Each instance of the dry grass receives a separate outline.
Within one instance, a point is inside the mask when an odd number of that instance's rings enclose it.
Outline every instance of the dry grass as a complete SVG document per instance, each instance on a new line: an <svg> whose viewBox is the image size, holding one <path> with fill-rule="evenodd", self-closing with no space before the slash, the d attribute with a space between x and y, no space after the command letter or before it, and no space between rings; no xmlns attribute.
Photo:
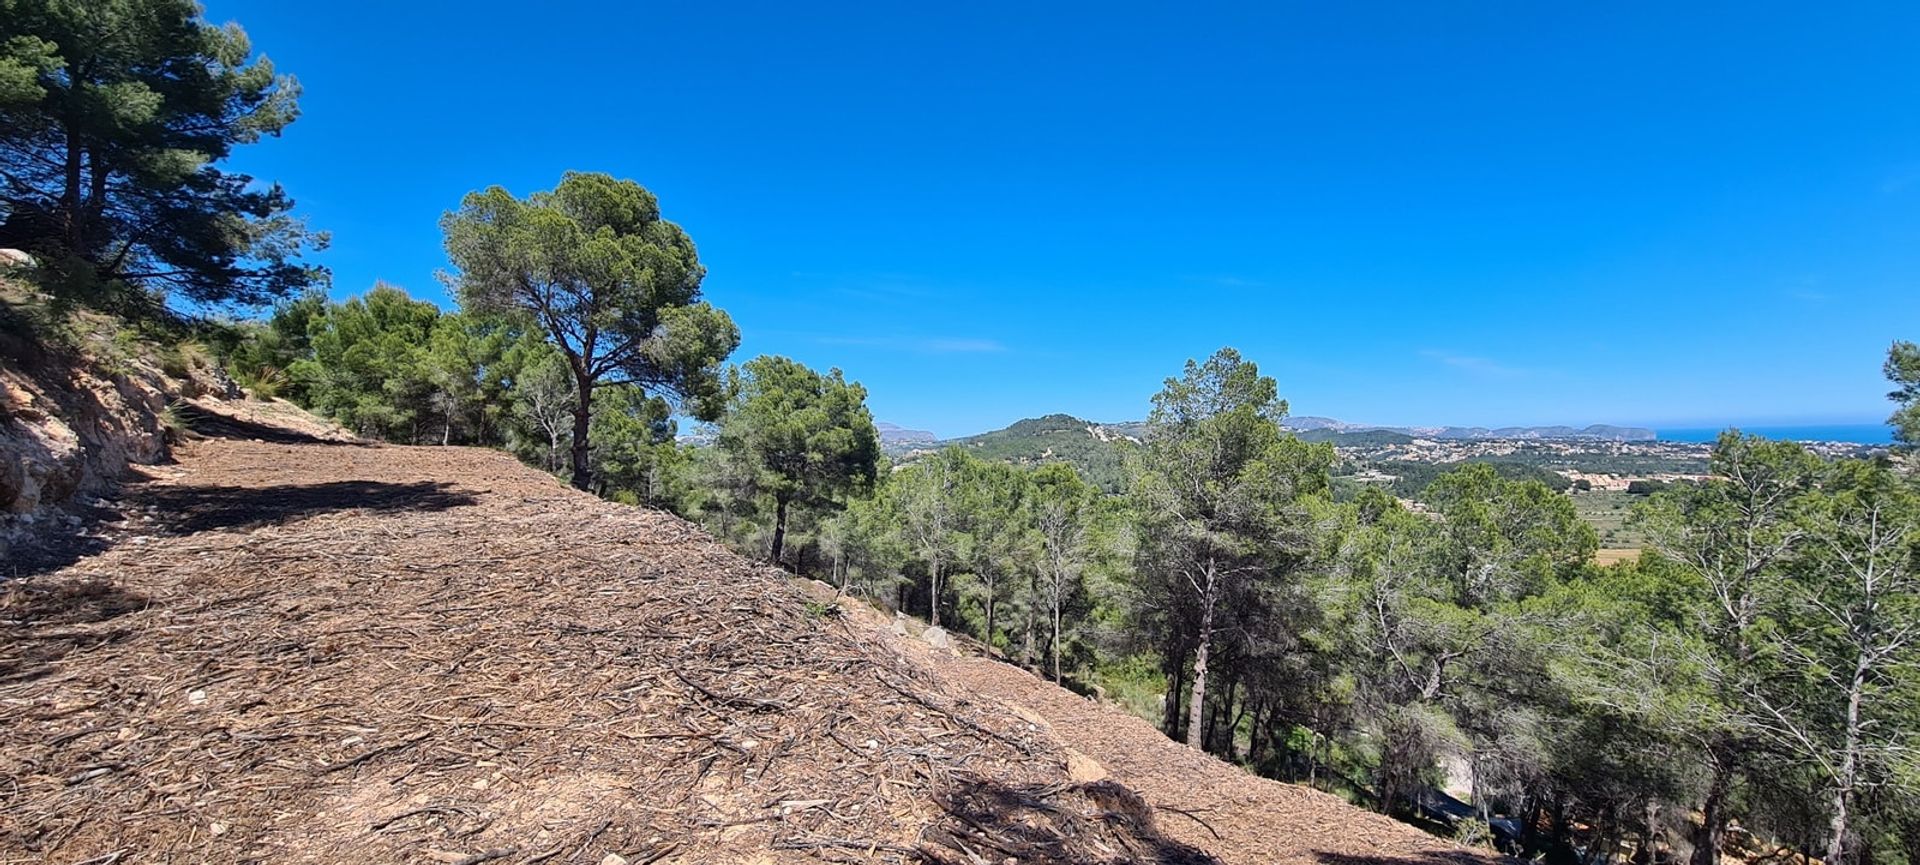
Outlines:
<svg viewBox="0 0 1920 865"><path fill-rule="evenodd" d="M1595 562L1603 566L1610 566L1626 562L1638 561L1642 551L1638 548L1603 548L1596 550L1594 557Z"/></svg>

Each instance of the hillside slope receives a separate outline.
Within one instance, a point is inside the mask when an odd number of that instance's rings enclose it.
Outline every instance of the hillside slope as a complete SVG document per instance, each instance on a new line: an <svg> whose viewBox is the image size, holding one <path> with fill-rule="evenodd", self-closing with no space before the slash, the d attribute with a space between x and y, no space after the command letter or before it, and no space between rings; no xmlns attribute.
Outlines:
<svg viewBox="0 0 1920 865"><path fill-rule="evenodd" d="M983 459L1022 465L1036 465L1049 462L1063 462L1073 465L1087 481L1110 493L1121 492L1125 482L1125 449L1134 443L1123 434L1098 424L1062 414L1020 420L1003 429L968 437L939 442L936 447L958 446Z"/></svg>
<svg viewBox="0 0 1920 865"><path fill-rule="evenodd" d="M1465 851L1320 795L1259 779L1150 735L1120 751L1075 736L1137 722L992 662L939 655L860 614L811 597L802 584L731 554L692 525L660 513L597 501L492 451L331 443L210 416L200 426L226 437L194 442L127 492L111 548L3 587L0 615L0 861L606 862L1395 862L1472 858Z"/></svg>
<svg viewBox="0 0 1920 865"><path fill-rule="evenodd" d="M0 579L13 573L7 560L20 558L49 536L66 531L90 497L106 491L131 464L150 464L167 459L166 407L175 400L202 397L232 399L241 394L204 353L177 346L162 348L115 318L82 310L56 311L50 300L0 275Z"/></svg>

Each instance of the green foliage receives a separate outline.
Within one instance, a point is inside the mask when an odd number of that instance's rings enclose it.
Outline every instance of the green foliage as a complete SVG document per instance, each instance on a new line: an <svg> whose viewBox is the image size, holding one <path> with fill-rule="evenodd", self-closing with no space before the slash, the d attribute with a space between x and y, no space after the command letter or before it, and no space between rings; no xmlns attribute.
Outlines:
<svg viewBox="0 0 1920 865"><path fill-rule="evenodd" d="M0 3L0 170L9 180L0 190L0 246L26 249L40 257L45 284L69 296L129 310L155 296L177 296L194 303L259 305L325 281L324 270L299 262L304 250L324 247L325 239L290 214L292 202L278 186L259 187L251 178L216 168L237 147L280 133L297 115L298 85L254 52L240 27L208 24L192 0L5 0Z"/></svg>
<svg viewBox="0 0 1920 865"><path fill-rule="evenodd" d="M1920 346L1910 341L1897 341L1891 347L1883 369L1885 376L1896 387L1888 396L1896 405L1896 411L1887 421L1894 428L1896 440L1905 447L1912 448L1920 445Z"/></svg>
<svg viewBox="0 0 1920 865"><path fill-rule="evenodd" d="M1371 430L1346 432L1329 429L1316 429L1295 433L1301 440L1316 443L1329 443L1339 447L1372 447L1410 444L1416 439L1408 434L1382 430Z"/></svg>
<svg viewBox="0 0 1920 865"><path fill-rule="evenodd" d="M1839 861L1906 850L1920 829L1920 767L1909 740L1920 723L1920 492L1896 462L1822 461L1799 446L1728 433L1713 449L1710 479L1638 494L1566 491L1564 479L1525 464L1470 462L1426 477L1412 506L1376 485L1333 499L1333 448L1285 433L1277 384L1228 348L1165 382L1139 445L1126 445L1123 495L1106 494L1065 460L1000 461L986 445L951 447L895 469L883 465L862 387L783 358L759 357L734 372L712 448L675 445L675 404L641 386L600 383L588 454L593 489L616 500L674 507L733 544L892 608L920 613L1068 686L1101 692L1209 752L1420 820L1446 765L1466 767L1475 813L1451 824L1476 844L1507 817L1528 828L1520 853L1561 859L1628 840L1714 850L1717 833L1734 823ZM572 357L523 318L440 311L385 287L343 304L294 300L269 322L234 326L221 354L287 364L308 401L373 433L401 440L500 443L559 474L571 473L581 390ZM1600 538L1580 509L1607 502L1611 530L1646 540L1644 558L1604 569L1590 564ZM1024 432L1098 440L1070 423L1041 419ZM839 607L820 601L809 615L836 616Z"/></svg>
<svg viewBox="0 0 1920 865"><path fill-rule="evenodd" d="M594 466L594 476L603 490L624 493L636 503L660 507L678 501L682 495L685 453L674 441L676 425L667 402L636 387L617 387L602 396L602 406L593 419L591 458ZM561 376L556 376L558 386L570 389L572 383ZM553 366L563 373L564 367ZM563 401L561 408L571 405Z"/></svg>
<svg viewBox="0 0 1920 865"><path fill-rule="evenodd" d="M485 316L516 312L531 317L566 359L576 387L571 446L572 483L585 490L592 482L591 414L595 388L612 385L633 386L674 400L682 411L706 421L718 416L724 399L720 365L740 341L738 331L726 314L699 300L703 273L690 238L678 226L661 218L657 199L640 185L603 174L568 172L557 188L518 199L499 186L466 195L459 209L442 217L446 249L456 271L448 280L467 311Z"/></svg>
<svg viewBox="0 0 1920 865"><path fill-rule="evenodd" d="M1459 465L1453 465L1400 461L1385 461L1374 466L1381 471L1396 476L1391 488L1399 497L1419 499L1425 496L1428 486L1443 475L1469 465L1487 465L1503 479L1536 481L1553 490L1567 490L1571 483L1565 476L1538 466L1501 460L1473 460Z"/></svg>
<svg viewBox="0 0 1920 865"><path fill-rule="evenodd" d="M956 440L949 444L964 448L979 459L1031 466L1056 462L1070 465L1083 477L1107 493L1122 493L1127 483L1125 464L1126 453L1136 445L1125 437L1109 432L1096 433L1099 425L1063 414L1056 414L1016 422L1004 429Z"/></svg>
<svg viewBox="0 0 1920 865"><path fill-rule="evenodd" d="M1260 621L1267 605L1310 552L1311 499L1327 496L1333 455L1331 445L1306 443L1282 432L1279 423L1288 410L1273 380L1226 347L1202 364L1192 361L1156 395L1131 495L1139 539L1136 567L1143 595L1153 600L1140 611L1140 630L1156 636L1163 658L1170 659L1169 704L1179 693L1187 656L1194 658L1184 738L1197 748L1209 745L1209 663L1215 652L1242 653L1255 632L1233 620ZM1180 729L1181 719L1171 711L1162 721L1170 735Z"/></svg>
<svg viewBox="0 0 1920 865"><path fill-rule="evenodd" d="M843 617L844 611L837 603L829 601L822 601L808 600L803 603L803 608L809 616L819 619L837 619Z"/></svg>
<svg viewBox="0 0 1920 865"><path fill-rule="evenodd" d="M1659 767L1622 757L1613 774L1639 772L1639 795L1701 802L1705 817L1693 840L1697 849L1711 849L1744 802L1743 822L1775 820L1783 831L1802 832L1804 844L1825 843L1827 861L1842 861L1857 837L1867 790L1898 783L1914 716L1915 638L1920 632L1920 584L1913 575L1920 525L1912 482L1879 463L1854 460L1824 463L1801 447L1728 432L1714 447L1712 479L1655 493L1636 515L1656 554L1568 588L1575 595L1562 604L1592 637L1555 660L1555 674L1582 715L1642 743ZM1808 819L1829 820L1827 831L1804 834ZM1569 748L1573 756L1591 756L1590 745Z"/></svg>
<svg viewBox="0 0 1920 865"><path fill-rule="evenodd" d="M1597 535L1577 514L1569 498L1537 482L1505 480L1487 464L1472 464L1441 476L1427 489L1425 500L1441 518L1449 572L1460 576L1454 599L1463 606L1479 607L1531 597L1586 565L1597 546Z"/></svg>
<svg viewBox="0 0 1920 865"><path fill-rule="evenodd" d="M542 342L517 351L513 357L517 373L514 378L512 405L516 422L508 433L507 446L523 459L540 466L550 473L562 474L568 469L562 455L570 449L573 417L577 403L575 381L563 357Z"/></svg>
<svg viewBox="0 0 1920 865"><path fill-rule="evenodd" d="M307 392L310 406L361 434L410 443L428 440L430 378L427 372L427 347L441 313L433 304L414 300L398 289L381 283L365 294L330 309L326 315L310 323L310 356L291 363L288 372Z"/></svg>
<svg viewBox="0 0 1920 865"><path fill-rule="evenodd" d="M1576 490L1570 497L1577 514L1598 533L1599 547L1617 549L1639 549L1645 546L1647 539L1637 526L1631 524L1633 506L1642 499L1618 490Z"/></svg>
<svg viewBox="0 0 1920 865"><path fill-rule="evenodd" d="M847 497L866 493L874 482L880 457L878 434L865 403L866 390L857 383L847 383L838 368L823 375L785 357L762 356L736 369L729 388L732 393L718 445L750 470L745 493L772 499L776 517L768 558L780 563L790 508L835 508Z"/></svg>

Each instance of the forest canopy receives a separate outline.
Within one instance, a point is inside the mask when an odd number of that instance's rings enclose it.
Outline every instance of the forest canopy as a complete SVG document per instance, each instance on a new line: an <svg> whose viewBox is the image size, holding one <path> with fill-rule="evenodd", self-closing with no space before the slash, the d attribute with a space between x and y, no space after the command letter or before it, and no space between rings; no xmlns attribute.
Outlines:
<svg viewBox="0 0 1920 865"><path fill-rule="evenodd" d="M1597 535L1577 514L1564 477L1523 464L1399 465L1404 483L1335 491L1333 447L1288 434L1277 382L1228 348L1166 380L1138 444L1126 444L1108 490L1062 460L1016 465L968 443L890 467L879 453L863 387L782 357L755 358L724 375L713 445L677 443L673 405L627 383L605 389L586 462L597 493L678 511L743 551L975 639L1007 659L1069 686L1104 693L1159 724L1168 735L1272 777L1312 784L1405 819L1520 854L1567 858L1607 844L1690 856L1700 865L1752 833L1832 861L1878 861L1913 851L1920 780L1911 734L1920 726L1920 498L1904 458L1824 460L1800 446L1729 433L1715 445L1707 481L1638 488L1629 524L1650 543L1639 560L1596 565ZM566 477L578 383L565 356L523 308L446 313L386 286L343 304L302 297L246 332L231 353L254 387L271 386L368 434L403 441L495 444ZM1467 778L1467 812L1444 808L1449 775Z"/></svg>

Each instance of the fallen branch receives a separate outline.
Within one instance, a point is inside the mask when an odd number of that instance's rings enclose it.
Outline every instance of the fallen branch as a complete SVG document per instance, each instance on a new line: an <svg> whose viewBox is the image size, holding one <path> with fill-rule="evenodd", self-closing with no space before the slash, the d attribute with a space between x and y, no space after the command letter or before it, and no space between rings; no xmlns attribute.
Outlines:
<svg viewBox="0 0 1920 865"><path fill-rule="evenodd" d="M323 775L350 768L378 756L408 748L429 737L432 733L421 733L400 742L371 749L352 758L323 766L317 773Z"/></svg>
<svg viewBox="0 0 1920 865"><path fill-rule="evenodd" d="M457 861L454 865L478 865L485 862L505 858L519 852L519 847L512 847L492 849L473 854Z"/></svg>

